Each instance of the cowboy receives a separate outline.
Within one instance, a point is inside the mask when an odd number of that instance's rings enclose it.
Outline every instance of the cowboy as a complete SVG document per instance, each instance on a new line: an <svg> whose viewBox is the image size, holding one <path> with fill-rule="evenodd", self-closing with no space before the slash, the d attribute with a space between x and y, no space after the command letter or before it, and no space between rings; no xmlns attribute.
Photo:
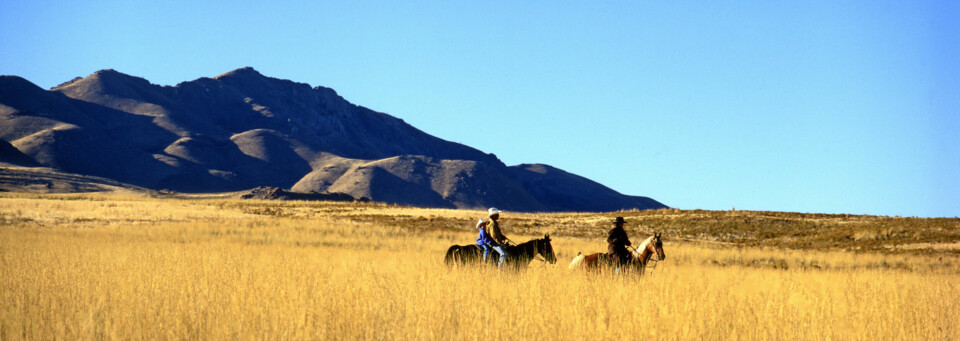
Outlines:
<svg viewBox="0 0 960 341"><path fill-rule="evenodd" d="M490 235L492 239L490 244L495 251L501 255L498 262L498 267L502 267L503 262L506 258L507 253L504 247L507 243L508 239L502 233L498 223L499 215L502 211L494 207L488 208L488 215L490 219Z"/></svg>
<svg viewBox="0 0 960 341"><path fill-rule="evenodd" d="M632 245L623 227L625 222L623 217L617 217L613 224L616 226L609 231L607 240L608 244L608 254L610 258L616 261L617 266L629 263L632 257L632 256L626 247Z"/></svg>

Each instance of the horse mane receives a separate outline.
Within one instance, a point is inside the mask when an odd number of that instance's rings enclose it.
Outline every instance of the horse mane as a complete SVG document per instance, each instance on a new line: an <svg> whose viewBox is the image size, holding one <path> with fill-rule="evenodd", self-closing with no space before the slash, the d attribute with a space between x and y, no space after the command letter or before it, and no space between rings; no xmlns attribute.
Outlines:
<svg viewBox="0 0 960 341"><path fill-rule="evenodd" d="M536 257L538 253L542 252L539 243L544 241L549 238L535 238L513 246L513 247L516 252L515 257L522 257L526 259L532 259Z"/></svg>
<svg viewBox="0 0 960 341"><path fill-rule="evenodd" d="M532 239L527 241L526 241L516 245L516 249L519 251L527 252L529 247L530 256L535 255L538 247L538 242L542 239Z"/></svg>
<svg viewBox="0 0 960 341"><path fill-rule="evenodd" d="M650 236L642 242L641 243L636 249L639 252L641 252L647 248L652 241L654 237L655 236Z"/></svg>

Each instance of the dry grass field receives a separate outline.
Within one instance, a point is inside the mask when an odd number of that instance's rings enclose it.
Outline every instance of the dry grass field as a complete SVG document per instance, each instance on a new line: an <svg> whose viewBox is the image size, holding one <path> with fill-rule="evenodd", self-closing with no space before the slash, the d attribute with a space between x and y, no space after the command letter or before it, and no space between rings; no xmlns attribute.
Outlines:
<svg viewBox="0 0 960 341"><path fill-rule="evenodd" d="M473 222L484 214L478 211L419 209L375 204L251 201L197 197L156 198L102 194L46 195L0 193L0 340L33 339L585 339L828 339L941 340L960 339L960 257L960 220L754 212L728 212L671 210L609 213L503 214L502 225L506 234L518 243L550 232L559 262L554 266L534 261L529 269L518 273L476 268L447 269L441 260L448 245L474 242ZM654 230L664 232L666 258L642 278L572 272L565 266L579 252L605 251L603 236L610 220L619 213L628 219L627 231L636 242Z"/></svg>

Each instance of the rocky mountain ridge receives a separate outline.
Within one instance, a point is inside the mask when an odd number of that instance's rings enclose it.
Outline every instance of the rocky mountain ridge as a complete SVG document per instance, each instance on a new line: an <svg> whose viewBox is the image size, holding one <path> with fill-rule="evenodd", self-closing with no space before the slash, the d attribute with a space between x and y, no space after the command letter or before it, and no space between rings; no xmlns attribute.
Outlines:
<svg viewBox="0 0 960 341"><path fill-rule="evenodd" d="M95 176L152 189L167 189L182 192L236 191L265 185L306 193L338 192L379 201L430 207L475 208L494 206L517 211L601 211L666 207L651 198L623 195L595 182L546 165L505 166L495 155L426 134L400 119L346 101L332 89L268 77L247 66L212 78L203 78L170 86L158 86L144 79L105 69L45 91L21 77L0 75L0 147L4 147L0 162L46 167L66 172Z"/></svg>

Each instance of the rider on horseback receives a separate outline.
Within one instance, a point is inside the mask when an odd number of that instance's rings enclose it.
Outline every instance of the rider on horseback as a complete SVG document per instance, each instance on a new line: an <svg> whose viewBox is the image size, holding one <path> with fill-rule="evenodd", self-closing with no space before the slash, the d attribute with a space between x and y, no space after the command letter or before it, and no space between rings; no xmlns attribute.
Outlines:
<svg viewBox="0 0 960 341"><path fill-rule="evenodd" d="M477 224L477 228L479 232L479 236L476 240L477 245L483 252L483 262L485 263L491 248L490 246L492 239L485 229L488 222L480 219Z"/></svg>
<svg viewBox="0 0 960 341"><path fill-rule="evenodd" d="M488 211L491 224L490 224L490 235L492 238L490 244L495 251L501 255L498 261L498 267L502 267L503 262L506 259L507 253L504 247L509 239L505 237L502 233L498 223L499 215L502 211L492 206Z"/></svg>
<svg viewBox="0 0 960 341"><path fill-rule="evenodd" d="M625 222L623 217L617 217L615 221L614 220L615 227L609 231L607 240L608 244L608 254L611 259L616 262L617 267L628 263L631 261L632 256L625 246L631 246L631 243L623 227Z"/></svg>

